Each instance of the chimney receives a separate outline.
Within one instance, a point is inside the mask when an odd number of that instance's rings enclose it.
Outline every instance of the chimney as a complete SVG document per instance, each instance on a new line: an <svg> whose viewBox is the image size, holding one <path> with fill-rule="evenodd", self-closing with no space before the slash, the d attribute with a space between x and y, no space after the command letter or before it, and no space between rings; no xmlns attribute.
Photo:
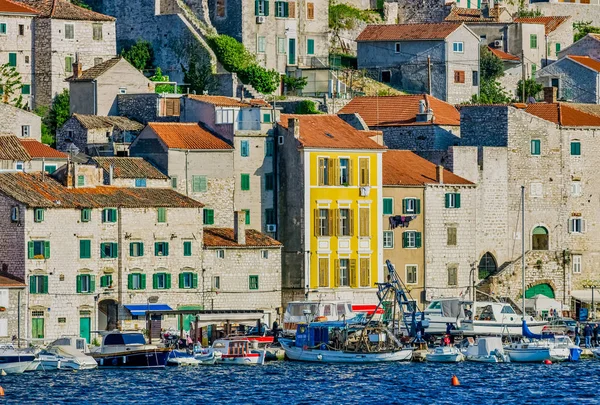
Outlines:
<svg viewBox="0 0 600 405"><path fill-rule="evenodd" d="M419 100L419 114L424 114L426 111L426 104L425 100Z"/></svg>
<svg viewBox="0 0 600 405"><path fill-rule="evenodd" d="M436 180L439 184L443 184L444 182L444 176L443 178L444 171L444 167L441 165L437 165L436 168Z"/></svg>
<svg viewBox="0 0 600 405"><path fill-rule="evenodd" d="M67 188L72 188L74 183L73 180L74 174L73 176L74 166L74 162L73 162L69 160L67 163L66 173L65 178L65 184Z"/></svg>
<svg viewBox="0 0 600 405"><path fill-rule="evenodd" d="M556 103L557 97L557 93L558 89L555 87L544 87L543 92L544 90L544 101L547 103Z"/></svg>
<svg viewBox="0 0 600 405"><path fill-rule="evenodd" d="M108 185L113 185L114 179L114 164L111 163L109 167L109 174Z"/></svg>
<svg viewBox="0 0 600 405"><path fill-rule="evenodd" d="M76 54L75 61L72 65L73 77L77 78L81 77L82 71L82 65L79 60L78 54Z"/></svg>
<svg viewBox="0 0 600 405"><path fill-rule="evenodd" d="M289 118L288 121L288 133L292 133L295 139L299 139L300 135L300 130L299 119L297 118Z"/></svg>
<svg viewBox="0 0 600 405"><path fill-rule="evenodd" d="M426 100L420 100L419 103L419 111L417 115L416 116L416 122L429 122L433 120L433 110L427 106Z"/></svg>
<svg viewBox="0 0 600 405"><path fill-rule="evenodd" d="M235 242L241 245L245 245L246 243L245 225L246 221L246 211L234 211L234 236Z"/></svg>

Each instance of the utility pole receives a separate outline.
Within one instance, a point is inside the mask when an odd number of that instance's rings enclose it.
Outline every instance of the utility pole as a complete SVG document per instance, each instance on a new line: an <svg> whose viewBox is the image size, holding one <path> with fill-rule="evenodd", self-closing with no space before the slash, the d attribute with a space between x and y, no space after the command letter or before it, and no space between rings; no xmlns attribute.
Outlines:
<svg viewBox="0 0 600 405"><path fill-rule="evenodd" d="M526 65L525 61L524 50L523 49L521 53L522 69L522 102L524 103L526 102L525 97L525 91L526 71Z"/></svg>
<svg viewBox="0 0 600 405"><path fill-rule="evenodd" d="M432 95L432 82L431 63L431 58L429 54L427 58L428 72L428 94L431 95Z"/></svg>

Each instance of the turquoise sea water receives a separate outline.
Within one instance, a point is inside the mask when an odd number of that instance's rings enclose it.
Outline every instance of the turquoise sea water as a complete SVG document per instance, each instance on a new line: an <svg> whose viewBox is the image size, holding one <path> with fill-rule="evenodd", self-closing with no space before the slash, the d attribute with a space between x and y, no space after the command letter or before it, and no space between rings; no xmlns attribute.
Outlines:
<svg viewBox="0 0 600 405"><path fill-rule="evenodd" d="M268 363L264 366L209 366L189 368L168 368L164 370L99 370L80 372L39 372L0 377L0 385L5 389L5 397L0 397L0 404L272 404L495 404L600 404L600 361L589 360L578 363L544 364L491 364L465 363L455 364L401 363L377 365L334 365L280 362ZM461 387L452 387L449 382L455 373L461 382Z"/></svg>

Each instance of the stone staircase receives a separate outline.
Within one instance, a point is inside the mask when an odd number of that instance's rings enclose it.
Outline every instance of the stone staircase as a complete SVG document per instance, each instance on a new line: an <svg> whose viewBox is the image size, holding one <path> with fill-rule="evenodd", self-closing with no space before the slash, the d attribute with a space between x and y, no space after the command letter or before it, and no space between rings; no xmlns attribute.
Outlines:
<svg viewBox="0 0 600 405"><path fill-rule="evenodd" d="M254 87L249 84L241 84L238 86L237 93L237 97L238 97L246 99L263 99L264 95L258 92Z"/></svg>

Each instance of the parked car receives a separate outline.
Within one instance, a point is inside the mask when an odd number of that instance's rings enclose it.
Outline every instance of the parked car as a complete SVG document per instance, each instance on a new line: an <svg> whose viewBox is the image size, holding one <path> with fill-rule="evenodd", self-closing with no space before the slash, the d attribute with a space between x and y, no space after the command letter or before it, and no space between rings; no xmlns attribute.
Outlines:
<svg viewBox="0 0 600 405"><path fill-rule="evenodd" d="M542 329L542 333L565 334L570 333L574 333L577 323L576 321L570 318L556 318L549 320L549 323Z"/></svg>

